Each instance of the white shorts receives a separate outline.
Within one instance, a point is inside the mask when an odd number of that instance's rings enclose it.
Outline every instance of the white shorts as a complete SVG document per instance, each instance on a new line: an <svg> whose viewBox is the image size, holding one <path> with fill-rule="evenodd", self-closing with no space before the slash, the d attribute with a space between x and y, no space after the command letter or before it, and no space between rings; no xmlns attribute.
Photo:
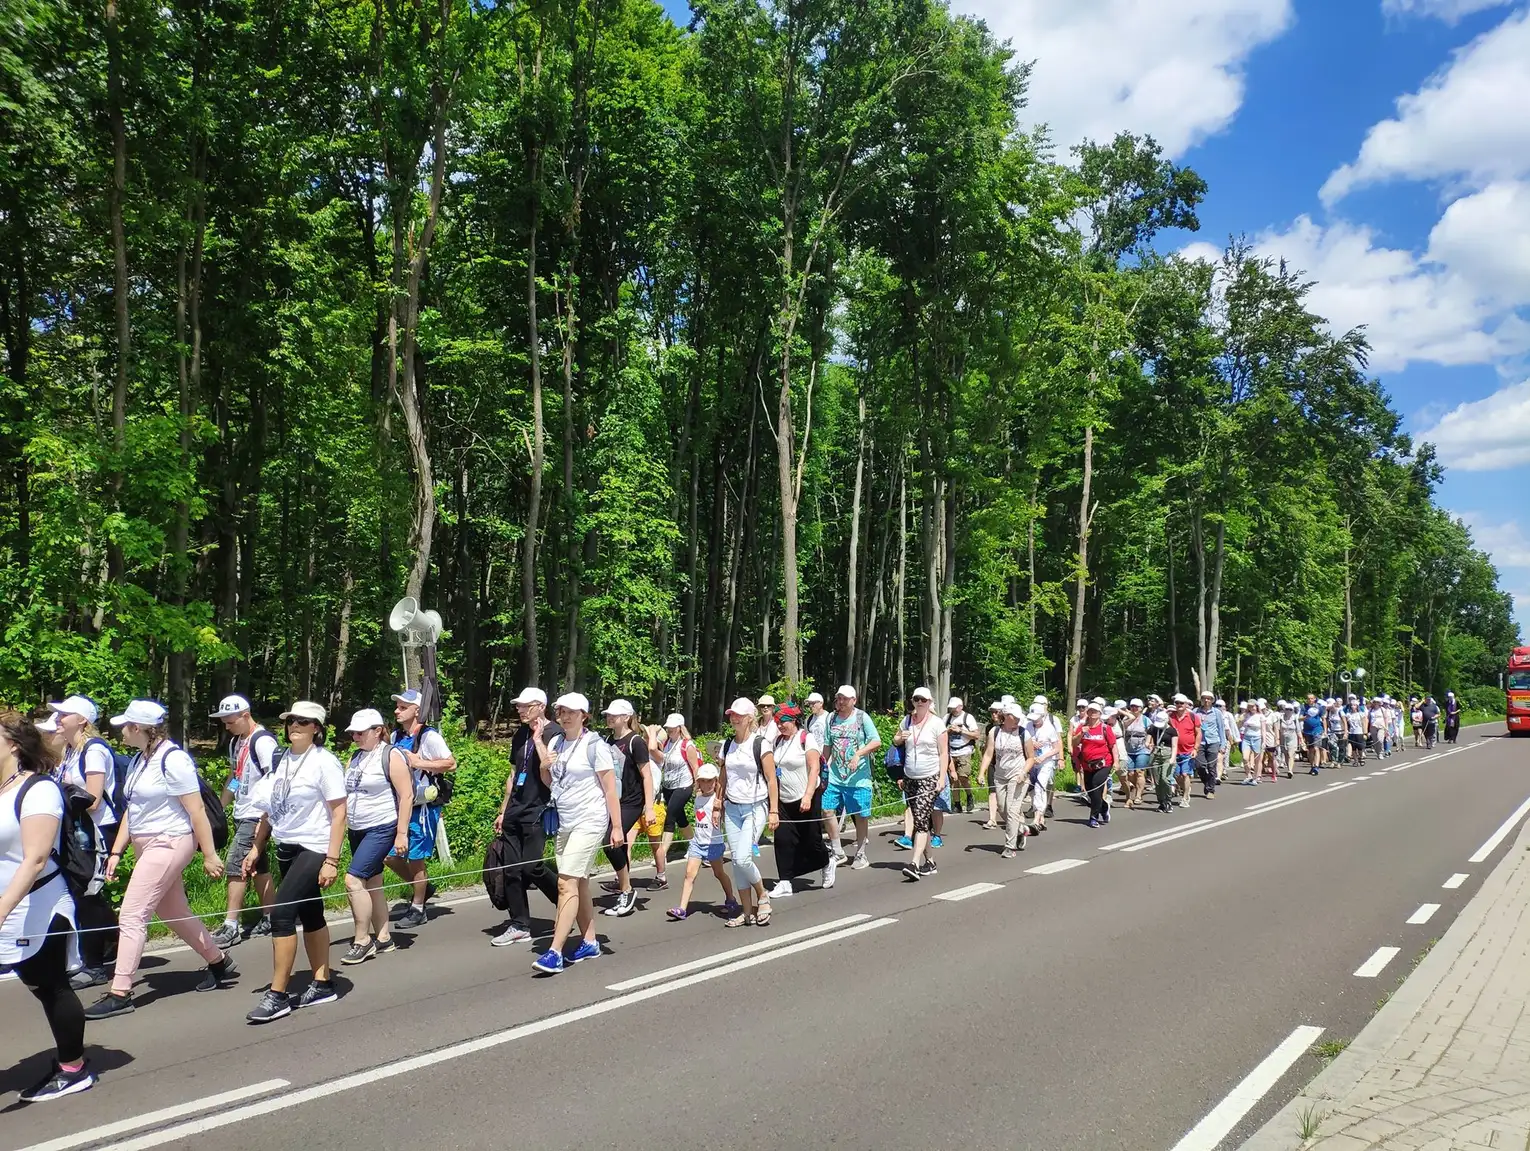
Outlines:
<svg viewBox="0 0 1530 1151"><path fill-rule="evenodd" d="M555 857L558 874L578 879L587 878L593 873L596 856L606 840L606 828L587 828L559 829L555 845Z"/></svg>

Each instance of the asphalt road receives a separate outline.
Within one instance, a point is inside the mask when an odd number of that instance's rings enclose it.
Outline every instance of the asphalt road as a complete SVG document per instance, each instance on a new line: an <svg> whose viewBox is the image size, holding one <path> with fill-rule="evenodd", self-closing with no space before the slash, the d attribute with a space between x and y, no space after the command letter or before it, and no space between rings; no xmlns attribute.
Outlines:
<svg viewBox="0 0 1530 1151"><path fill-rule="evenodd" d="M1221 792L1170 815L1118 809L1109 828L1087 830L1082 809L1060 799L1053 828L1010 862L972 816L951 819L938 878L906 884L888 830L866 871L842 870L838 887L778 901L772 927L729 931L705 914L675 925L661 916L675 891L641 897L637 916L600 921L608 953L550 980L531 976L532 948L487 946L503 918L481 899L441 907L401 952L342 972L343 999L261 1029L242 1022L268 972L268 950L251 942L235 951L245 974L236 989L193 995L194 957L177 952L146 968L138 1013L90 1026L90 1057L105 1074L96 1090L49 1106L20 1108L12 1094L45 1072L47 1033L34 1006L14 983L0 989L0 1090L0 1149L99 1147L337 1148L610 1146L659 1141L670 1147L995 1147L1127 1149L1236 1147L1319 1069L1316 1055L1300 1056L1220 1142L1197 1125L1300 1024L1324 1028L1323 1040L1350 1039L1469 898L1505 847L1474 864L1466 861L1530 795L1530 742L1503 739L1492 726L1467 730L1457 751L1409 751L1380 766ZM1354 974L1383 945L1400 951L1373 979ZM1424 902L1442 905L1426 923L1406 924ZM697 886L703 902L716 892L705 876Z"/></svg>

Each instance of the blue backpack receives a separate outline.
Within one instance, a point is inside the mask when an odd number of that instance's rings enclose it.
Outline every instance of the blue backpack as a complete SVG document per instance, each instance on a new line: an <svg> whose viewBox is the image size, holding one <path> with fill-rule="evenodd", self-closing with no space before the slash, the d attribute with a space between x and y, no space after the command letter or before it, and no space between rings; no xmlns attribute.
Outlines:
<svg viewBox="0 0 1530 1151"><path fill-rule="evenodd" d="M111 757L112 768L111 776L106 789L103 793L103 799L113 814L112 824L120 823L126 808L126 783L132 761L131 756L115 748L104 738L97 736L87 741L83 751L93 745L101 745Z"/></svg>

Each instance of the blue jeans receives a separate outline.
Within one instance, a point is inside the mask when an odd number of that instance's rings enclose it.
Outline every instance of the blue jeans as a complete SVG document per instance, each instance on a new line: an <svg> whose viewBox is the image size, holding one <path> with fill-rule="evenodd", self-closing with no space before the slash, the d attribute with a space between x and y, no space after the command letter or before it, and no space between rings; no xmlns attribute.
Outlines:
<svg viewBox="0 0 1530 1151"><path fill-rule="evenodd" d="M767 823L768 805L765 801L749 804L738 804L728 801L725 805L725 834L732 856L732 866L735 882L741 892L762 882L761 874L754 860L753 853Z"/></svg>

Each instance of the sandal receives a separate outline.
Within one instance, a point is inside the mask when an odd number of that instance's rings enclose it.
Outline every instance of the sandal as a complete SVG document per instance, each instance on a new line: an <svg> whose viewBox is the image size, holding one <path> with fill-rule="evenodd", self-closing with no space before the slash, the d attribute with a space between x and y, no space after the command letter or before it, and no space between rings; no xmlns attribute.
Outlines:
<svg viewBox="0 0 1530 1151"><path fill-rule="evenodd" d="M754 916L741 914L725 921L724 926L728 928L737 928L753 924L754 920Z"/></svg>
<svg viewBox="0 0 1530 1151"><path fill-rule="evenodd" d="M986 830L997 830L999 826L996 822L989 821L982 824L981 827Z"/></svg>
<svg viewBox="0 0 1530 1151"><path fill-rule="evenodd" d="M769 926L772 911L770 903L766 902L759 905L758 913L754 920L755 925L762 927Z"/></svg>
<svg viewBox="0 0 1530 1151"><path fill-rule="evenodd" d="M673 921L682 921L688 917L688 911L684 908L676 907L668 910L666 913L669 919Z"/></svg>

